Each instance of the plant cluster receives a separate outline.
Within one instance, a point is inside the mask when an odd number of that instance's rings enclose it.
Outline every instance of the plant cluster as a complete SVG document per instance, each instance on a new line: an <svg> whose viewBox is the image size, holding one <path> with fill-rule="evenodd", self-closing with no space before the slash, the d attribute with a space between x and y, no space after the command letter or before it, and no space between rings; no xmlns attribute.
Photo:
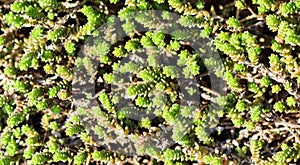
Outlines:
<svg viewBox="0 0 300 165"><path fill-rule="evenodd" d="M225 164L298 164L300 160L299 119L299 92L300 76L299 55L300 36L299 23L300 1L265 0L205 1L155 0L151 1L143 0L122 1L118 0L77 1L39 0L19 0L0 3L0 164L96 164L100 163L113 164L190 164L194 163L218 165ZM136 156L130 156L107 147L114 142L120 147L125 147L117 140L117 136L108 130L117 130L131 139L136 150ZM157 134L164 128L171 128L169 138L175 143L165 148L159 148L157 143L140 140ZM81 91L87 100L96 98L98 107L87 108L83 106L77 107L74 96ZM73 87L86 81L86 77L97 83L94 96ZM216 84L212 79L220 79L226 85L218 91L212 87ZM83 77L74 73L76 67L78 73L86 73ZM101 26L106 26L102 31L96 30ZM167 29L172 22L172 30ZM148 11L157 10L159 14ZM192 43L196 41L197 50ZM219 60L214 54L221 55ZM118 39L118 35L126 37ZM218 105L219 109L210 105ZM89 124L96 119L100 120ZM79 56L83 52L85 56Z"/></svg>

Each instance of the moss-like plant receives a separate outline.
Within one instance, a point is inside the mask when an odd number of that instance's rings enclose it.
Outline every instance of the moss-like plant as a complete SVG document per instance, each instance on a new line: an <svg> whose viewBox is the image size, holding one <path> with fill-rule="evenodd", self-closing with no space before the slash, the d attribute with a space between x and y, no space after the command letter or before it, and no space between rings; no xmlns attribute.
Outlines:
<svg viewBox="0 0 300 165"><path fill-rule="evenodd" d="M223 1L153 0L122 1L118 0L77 1L61 0L19 0L0 3L0 164L91 164L95 163L120 164L127 162L157 164L242 164L297 164L299 160L299 138L298 121L300 72L299 53L300 36L299 23L300 1L252 0L236 0L232 2ZM103 144L98 142L115 142L116 136L106 131L112 129L124 133L134 143L139 142L135 147L136 155L123 155L109 147L112 143ZM172 127L167 138L172 139L173 145L162 149L155 143L147 143L151 136L158 136L161 130ZM89 95L90 89L71 89L78 84L84 84L87 76L92 76L88 83L95 82L95 95ZM95 99L92 105L100 104L97 108L86 108L73 96L79 93L89 100ZM77 77L76 71L88 74L82 77ZM102 119L90 127L84 124ZM224 82L217 85L217 78ZM186 79L195 79L195 81L180 81ZM185 101L196 96L194 101ZM158 11L154 15L147 11ZM97 30L100 26L108 29ZM95 66L95 61L100 62L99 66ZM79 55L83 53L88 55L84 57ZM216 53L221 59L215 59ZM75 109L77 104L83 107ZM119 35L124 37L117 41ZM215 91L214 87L223 89ZM111 30L116 25L122 25Z"/></svg>

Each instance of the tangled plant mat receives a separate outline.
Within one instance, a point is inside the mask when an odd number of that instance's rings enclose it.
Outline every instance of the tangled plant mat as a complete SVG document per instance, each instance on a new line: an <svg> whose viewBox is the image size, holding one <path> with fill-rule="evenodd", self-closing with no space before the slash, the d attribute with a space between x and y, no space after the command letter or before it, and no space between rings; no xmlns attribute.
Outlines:
<svg viewBox="0 0 300 165"><path fill-rule="evenodd" d="M82 0L18 0L0 2L0 152L0 165L19 164L86 164L209 164L213 165L266 164L300 164L300 116L299 109L300 93L299 89L300 79L300 0L226 0L222 1L202 0L183 1L177 0Z"/></svg>

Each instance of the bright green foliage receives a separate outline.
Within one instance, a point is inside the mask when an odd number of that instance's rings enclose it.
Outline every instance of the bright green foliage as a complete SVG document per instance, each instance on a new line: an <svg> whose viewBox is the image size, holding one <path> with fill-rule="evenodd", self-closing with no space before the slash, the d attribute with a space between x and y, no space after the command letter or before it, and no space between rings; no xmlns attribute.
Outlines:
<svg viewBox="0 0 300 165"><path fill-rule="evenodd" d="M59 126L58 126L57 122L50 122L49 124L49 128L53 130L58 130Z"/></svg>
<svg viewBox="0 0 300 165"><path fill-rule="evenodd" d="M25 4L21 2L13 2L15 3L11 4L11 11L16 12L14 13L19 13L23 12L25 8Z"/></svg>
<svg viewBox="0 0 300 165"><path fill-rule="evenodd" d="M140 127L149 128L151 127L151 120L148 118L142 118L140 122L139 121L139 125Z"/></svg>
<svg viewBox="0 0 300 165"><path fill-rule="evenodd" d="M51 159L51 156L49 154L45 153L37 153L33 155L31 160L31 164L35 165L47 163L46 162Z"/></svg>
<svg viewBox="0 0 300 165"><path fill-rule="evenodd" d="M132 51L136 51L139 47L139 41L137 39L133 39L129 40L127 43L126 41L125 48L128 52Z"/></svg>
<svg viewBox="0 0 300 165"><path fill-rule="evenodd" d="M297 102L296 103L296 99L292 96L289 96L286 100L287 105L290 107L295 107Z"/></svg>
<svg viewBox="0 0 300 165"><path fill-rule="evenodd" d="M44 51L42 54L41 60L44 62L49 62L53 60L53 53L50 51Z"/></svg>
<svg viewBox="0 0 300 165"><path fill-rule="evenodd" d="M37 142L37 138L35 137L30 137L26 138L26 142L25 140L26 145L33 145Z"/></svg>
<svg viewBox="0 0 300 165"><path fill-rule="evenodd" d="M181 131L173 131L173 135L172 136L173 140L177 142L179 144L185 147L194 147L194 139L192 139L188 136L187 135L183 135Z"/></svg>
<svg viewBox="0 0 300 165"><path fill-rule="evenodd" d="M282 68L281 67L280 61L278 56L274 54L273 54L269 57L271 69L273 69L274 71L278 71Z"/></svg>
<svg viewBox="0 0 300 165"><path fill-rule="evenodd" d="M236 56L240 55L242 52L242 50L237 48L232 45L227 43L223 43L221 42L215 41L215 44L216 48L228 55L233 57Z"/></svg>
<svg viewBox="0 0 300 165"><path fill-rule="evenodd" d="M6 42L6 38L5 40L4 36L0 36L0 46L5 44Z"/></svg>
<svg viewBox="0 0 300 165"><path fill-rule="evenodd" d="M253 161L257 161L255 160L259 159L260 155L260 151L263 147L263 142L261 141L255 140L251 140L250 143L250 152L252 153L252 157Z"/></svg>
<svg viewBox="0 0 300 165"><path fill-rule="evenodd" d="M140 107L144 107L145 108L149 106L150 102L148 99L140 96L138 96L135 100L136 105Z"/></svg>
<svg viewBox="0 0 300 165"><path fill-rule="evenodd" d="M204 1L202 0L198 0L196 3L196 5L197 9L201 10L202 9L206 6L204 6Z"/></svg>
<svg viewBox="0 0 300 165"><path fill-rule="evenodd" d="M236 0L235 3L235 7L237 7L239 9L244 9L248 6L247 5L244 0Z"/></svg>
<svg viewBox="0 0 300 165"><path fill-rule="evenodd" d="M271 47L273 51L280 52L281 49L282 51L282 45L276 41L274 40L272 40L272 46Z"/></svg>
<svg viewBox="0 0 300 165"><path fill-rule="evenodd" d="M150 46L154 46L154 44L152 40L151 39L151 35L149 36L148 37L146 32L146 35L141 38L140 42L142 46L146 48ZM150 34L149 32L148 34Z"/></svg>
<svg viewBox="0 0 300 165"><path fill-rule="evenodd" d="M111 53L113 53L115 57L125 57L127 55L125 50L123 46L118 46L120 47L115 47L113 52Z"/></svg>
<svg viewBox="0 0 300 165"><path fill-rule="evenodd" d="M193 76L195 76L199 74L200 67L197 62L198 61L190 61L189 65L188 63L188 68L190 72L191 72Z"/></svg>
<svg viewBox="0 0 300 165"><path fill-rule="evenodd" d="M17 72L16 68L12 67L7 67L5 68L4 69L4 74L8 76L12 76L17 74Z"/></svg>
<svg viewBox="0 0 300 165"><path fill-rule="evenodd" d="M163 74L165 74L167 76L173 78L171 79L177 78L181 77L180 76L179 72L176 66L167 66L163 67Z"/></svg>
<svg viewBox="0 0 300 165"><path fill-rule="evenodd" d="M284 39L286 43L291 45L294 46L298 45L300 42L300 38L298 34L296 34L294 30L290 30L288 31L287 29L286 35Z"/></svg>
<svg viewBox="0 0 300 165"><path fill-rule="evenodd" d="M6 101L6 99L4 97L0 96L0 107L3 107L5 105Z"/></svg>
<svg viewBox="0 0 300 165"><path fill-rule="evenodd" d="M21 59L19 62L18 66L21 71L26 71L29 69L27 68L32 68L36 67L35 65L35 61L38 59L36 58L34 53L27 53L29 54L25 54Z"/></svg>
<svg viewBox="0 0 300 165"><path fill-rule="evenodd" d="M272 88L272 93L278 94L281 90L281 87L278 85L273 85Z"/></svg>
<svg viewBox="0 0 300 165"><path fill-rule="evenodd" d="M127 19L131 19L132 13L133 11L134 13L134 9L131 7L126 7L122 9L118 12L118 17L119 17L121 21L122 19L122 21Z"/></svg>
<svg viewBox="0 0 300 165"><path fill-rule="evenodd" d="M204 155L204 161L206 164L215 165L222 165L222 159L218 157L210 155L206 155L205 157Z"/></svg>
<svg viewBox="0 0 300 165"><path fill-rule="evenodd" d="M255 93L258 93L260 90L259 86L255 83L253 82L249 82L248 85L248 90Z"/></svg>
<svg viewBox="0 0 300 165"><path fill-rule="evenodd" d="M278 16L274 15L268 15L266 18L266 23L268 26L270 30L274 31L278 30L278 27L280 23L280 18Z"/></svg>
<svg viewBox="0 0 300 165"><path fill-rule="evenodd" d="M37 100L37 98L41 96L43 93L42 89L38 88L34 88L34 90L33 88L31 92L29 92L28 97L29 100L33 102Z"/></svg>
<svg viewBox="0 0 300 165"><path fill-rule="evenodd" d="M64 100L67 99L68 95L67 91L61 91L60 94L60 99Z"/></svg>
<svg viewBox="0 0 300 165"><path fill-rule="evenodd" d="M171 50L178 51L179 50L181 46L179 42L176 40L173 41L172 39L170 42L170 46Z"/></svg>
<svg viewBox="0 0 300 165"><path fill-rule="evenodd" d="M259 14L263 14L267 12L268 11L273 9L275 5L274 0L253 0L254 5L255 4L259 4L260 6L258 8L258 12Z"/></svg>
<svg viewBox="0 0 300 165"><path fill-rule="evenodd" d="M36 107L38 111L40 111L45 110L48 106L48 101L42 100L38 100L40 101L36 101L35 104Z"/></svg>
<svg viewBox="0 0 300 165"><path fill-rule="evenodd" d="M47 143L48 149L49 147L49 152L54 153L59 150L59 146L58 141L57 139L51 138Z"/></svg>
<svg viewBox="0 0 300 165"><path fill-rule="evenodd" d="M110 4L111 3L115 4L119 2L119 0L110 0Z"/></svg>
<svg viewBox="0 0 300 165"><path fill-rule="evenodd" d="M12 138L12 134L9 132L4 132L1 134L0 141L1 145L5 146L10 142Z"/></svg>
<svg viewBox="0 0 300 165"><path fill-rule="evenodd" d="M234 126L239 127L241 127L245 121L242 115L238 112L230 112L228 115L228 117L232 118L231 120L234 125Z"/></svg>
<svg viewBox="0 0 300 165"><path fill-rule="evenodd" d="M6 122L7 122L7 125L11 127L12 127L16 126L22 122L23 122L24 118L24 116L20 114L16 114L9 116L9 117Z"/></svg>
<svg viewBox="0 0 300 165"><path fill-rule="evenodd" d="M230 17L226 22L226 23L229 27L236 28L240 28L241 26L239 21L237 21L239 20L233 17Z"/></svg>
<svg viewBox="0 0 300 165"><path fill-rule="evenodd" d="M87 24L85 24L83 28L84 34L90 34L99 26L102 21L101 20L103 19L103 15L98 12L99 11L94 10L92 6L86 6L85 4L81 10L82 13L86 16L88 21Z"/></svg>
<svg viewBox="0 0 300 165"><path fill-rule="evenodd" d="M56 71L58 75L59 74L62 78L69 79L70 79L72 75L72 70L69 68L65 66L63 66L57 65Z"/></svg>
<svg viewBox="0 0 300 165"><path fill-rule="evenodd" d="M229 40L230 37L229 34L223 31L219 33L217 37L220 41L225 42L223 41Z"/></svg>
<svg viewBox="0 0 300 165"><path fill-rule="evenodd" d="M53 20L55 16L53 12L48 12L47 17L51 20Z"/></svg>
<svg viewBox="0 0 300 165"><path fill-rule="evenodd" d="M0 157L0 160L2 164L0 165L9 165L10 164L10 160L9 159L4 157Z"/></svg>
<svg viewBox="0 0 300 165"><path fill-rule="evenodd" d="M80 134L80 138L84 143L88 143L90 140L90 136L85 132Z"/></svg>
<svg viewBox="0 0 300 165"><path fill-rule="evenodd" d="M236 105L236 109L241 112L242 112L249 109L248 105L247 105L246 101L242 100L238 100L238 101Z"/></svg>
<svg viewBox="0 0 300 165"><path fill-rule="evenodd" d="M74 158L74 163L75 165L79 165L83 164L85 159L86 159L87 155L87 153L85 152L79 152Z"/></svg>
<svg viewBox="0 0 300 165"><path fill-rule="evenodd" d="M55 114L57 114L61 111L59 106L55 105L51 108L51 111Z"/></svg>
<svg viewBox="0 0 300 165"><path fill-rule="evenodd" d="M168 150L164 151L164 156L166 159L167 160L173 160L173 161L175 160L179 160L185 155L181 152L183 151L177 150L166 149Z"/></svg>
<svg viewBox="0 0 300 165"><path fill-rule="evenodd" d="M69 152L63 151L58 151L54 153L53 158L52 158L54 162L60 162L60 161L65 163L70 157L68 153Z"/></svg>
<svg viewBox="0 0 300 165"><path fill-rule="evenodd" d="M57 8L58 7L58 3L57 0L42 0L38 1L39 6L44 9L46 10L46 11L51 9L52 10Z"/></svg>
<svg viewBox="0 0 300 165"><path fill-rule="evenodd" d="M285 104L283 102L279 101L275 103L273 107L275 111L277 111L283 113L286 108Z"/></svg>
<svg viewBox="0 0 300 165"><path fill-rule="evenodd" d="M211 28L213 27L206 27L201 31L200 36L204 38L209 38L210 34L211 34L213 29Z"/></svg>
<svg viewBox="0 0 300 165"><path fill-rule="evenodd" d="M177 11L180 12L182 12L184 9L183 4L185 3L180 1L180 0L167 0L168 4Z"/></svg>
<svg viewBox="0 0 300 165"><path fill-rule="evenodd" d="M8 25L10 25L14 26L18 28L22 28L21 27L26 21L25 19L18 14L17 14L10 12L9 14L5 14L5 20Z"/></svg>
<svg viewBox="0 0 300 165"><path fill-rule="evenodd" d="M298 147L294 146L296 147L291 147L284 143L281 146L282 151L277 152L275 155L273 155L274 160L278 162L285 163L291 162L298 153Z"/></svg>
<svg viewBox="0 0 300 165"><path fill-rule="evenodd" d="M135 86L130 86L130 87L126 89L126 93L130 96L132 96L136 95L140 93L145 93L150 89L148 84L139 84Z"/></svg>
<svg viewBox="0 0 300 165"><path fill-rule="evenodd" d="M287 91L292 89L292 84L288 82L289 83L286 83L283 85L285 90L287 90Z"/></svg>
<svg viewBox="0 0 300 165"><path fill-rule="evenodd" d="M96 161L108 161L110 160L112 156L110 152L106 151L94 151L92 154L92 158Z"/></svg>
<svg viewBox="0 0 300 165"><path fill-rule="evenodd" d="M35 148L31 146L29 146L24 150L24 154L23 155L25 159L29 159L32 158L33 154L34 156Z"/></svg>
<svg viewBox="0 0 300 165"><path fill-rule="evenodd" d="M262 115L261 117L262 111L262 107L259 105L253 105L255 106L251 107L251 120L255 122L257 122L261 119Z"/></svg>
<svg viewBox="0 0 300 165"><path fill-rule="evenodd" d="M177 63L179 66L183 66L187 63L187 59L188 59L190 55L188 51L186 50L182 50L178 55L179 57L179 61L178 59Z"/></svg>
<svg viewBox="0 0 300 165"><path fill-rule="evenodd" d="M264 87L268 87L271 83L271 79L270 78L266 76L267 77L263 77L260 81L260 85Z"/></svg>
<svg viewBox="0 0 300 165"><path fill-rule="evenodd" d="M300 8L299 1L295 2L293 2L283 3L280 7L279 12L284 15L295 14L299 12L300 10Z"/></svg>
<svg viewBox="0 0 300 165"><path fill-rule="evenodd" d="M103 76L104 80L108 83L110 84L116 81L116 76L110 73L110 74L105 73Z"/></svg>
<svg viewBox="0 0 300 165"><path fill-rule="evenodd" d="M78 125L74 125L67 128L66 131L65 130L67 136L73 136L74 134L78 134L82 132L83 131L83 127L81 125L77 124Z"/></svg>
<svg viewBox="0 0 300 165"><path fill-rule="evenodd" d="M242 64L237 64L237 62L234 66L234 70L238 72L245 73L247 71L247 67L246 66Z"/></svg>
<svg viewBox="0 0 300 165"><path fill-rule="evenodd" d="M38 9L39 8L34 7L30 5L31 6L26 7L25 13L32 18L36 19L42 17L43 16Z"/></svg>
<svg viewBox="0 0 300 165"><path fill-rule="evenodd" d="M108 95L106 93L102 92L101 92L99 96L99 99L102 104L102 105L105 109L109 111L113 111L113 109L114 109L110 99Z"/></svg>
<svg viewBox="0 0 300 165"><path fill-rule="evenodd" d="M12 130L13 132L13 134L14 138L19 139L20 139L22 135L20 127L18 127Z"/></svg>
<svg viewBox="0 0 300 165"><path fill-rule="evenodd" d="M50 99L51 98L57 97L58 91L59 93L60 87L59 86L55 86L50 88L49 89L48 94Z"/></svg>
<svg viewBox="0 0 300 165"><path fill-rule="evenodd" d="M166 43L165 44L164 38L165 40L165 34L162 32L156 32L152 35L152 39L153 43L159 47L164 47Z"/></svg>
<svg viewBox="0 0 300 165"><path fill-rule="evenodd" d="M80 117L76 115L74 115L69 119L74 123L80 123Z"/></svg>
<svg viewBox="0 0 300 165"><path fill-rule="evenodd" d="M2 109L3 112L9 114L13 112L14 110L14 108L12 104L5 104Z"/></svg>
<svg viewBox="0 0 300 165"><path fill-rule="evenodd" d="M228 72L226 72L224 76L230 88L234 90L239 88L239 86L238 79L233 76L232 73Z"/></svg>
<svg viewBox="0 0 300 165"><path fill-rule="evenodd" d="M20 139L22 135L20 127L16 127L18 128L13 129L13 135L16 139Z"/></svg>
<svg viewBox="0 0 300 165"><path fill-rule="evenodd" d="M75 55L74 54L76 50L75 45L75 43L71 42L69 42L64 45L65 47L66 52L71 55Z"/></svg>
<svg viewBox="0 0 300 165"><path fill-rule="evenodd" d="M250 48L248 52L248 57L251 62L256 65L257 63L258 65L259 59L258 58L261 51L261 49L259 48Z"/></svg>
<svg viewBox="0 0 300 165"><path fill-rule="evenodd" d="M275 38L276 41L280 43L283 41L286 35L287 30L290 29L289 23L286 21L281 21L278 28L278 33L276 37Z"/></svg>
<svg viewBox="0 0 300 165"><path fill-rule="evenodd" d="M28 92L29 88L29 87L24 81L16 80L13 85L13 86L15 90L15 91L19 92L24 93Z"/></svg>
<svg viewBox="0 0 300 165"><path fill-rule="evenodd" d="M156 70L144 69L137 73L137 77L143 79L145 81L155 81L159 79L160 77L160 73L157 71Z"/></svg>
<svg viewBox="0 0 300 165"><path fill-rule="evenodd" d="M18 151L18 146L15 140L12 140L7 144L6 148L6 152L7 152L9 156L14 156Z"/></svg>
<svg viewBox="0 0 300 165"><path fill-rule="evenodd" d="M60 39L60 38L64 36L65 32L65 29L61 28L59 28L54 30L48 31L48 33L47 38L52 41L55 42Z"/></svg>

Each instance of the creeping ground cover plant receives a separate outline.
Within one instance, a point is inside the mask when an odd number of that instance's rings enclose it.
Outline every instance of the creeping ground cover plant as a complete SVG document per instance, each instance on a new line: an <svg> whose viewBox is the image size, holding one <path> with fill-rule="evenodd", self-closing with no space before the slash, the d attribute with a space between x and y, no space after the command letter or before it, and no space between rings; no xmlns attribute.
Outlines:
<svg viewBox="0 0 300 165"><path fill-rule="evenodd" d="M102 164L204 164L219 165L260 164L265 165L300 164L300 118L299 107L300 95L299 91L300 77L300 0L225 0L221 1L203 0L21 0L11 1L0 1L0 165L19 164L43 165L48 164L73 164L77 165Z"/></svg>

